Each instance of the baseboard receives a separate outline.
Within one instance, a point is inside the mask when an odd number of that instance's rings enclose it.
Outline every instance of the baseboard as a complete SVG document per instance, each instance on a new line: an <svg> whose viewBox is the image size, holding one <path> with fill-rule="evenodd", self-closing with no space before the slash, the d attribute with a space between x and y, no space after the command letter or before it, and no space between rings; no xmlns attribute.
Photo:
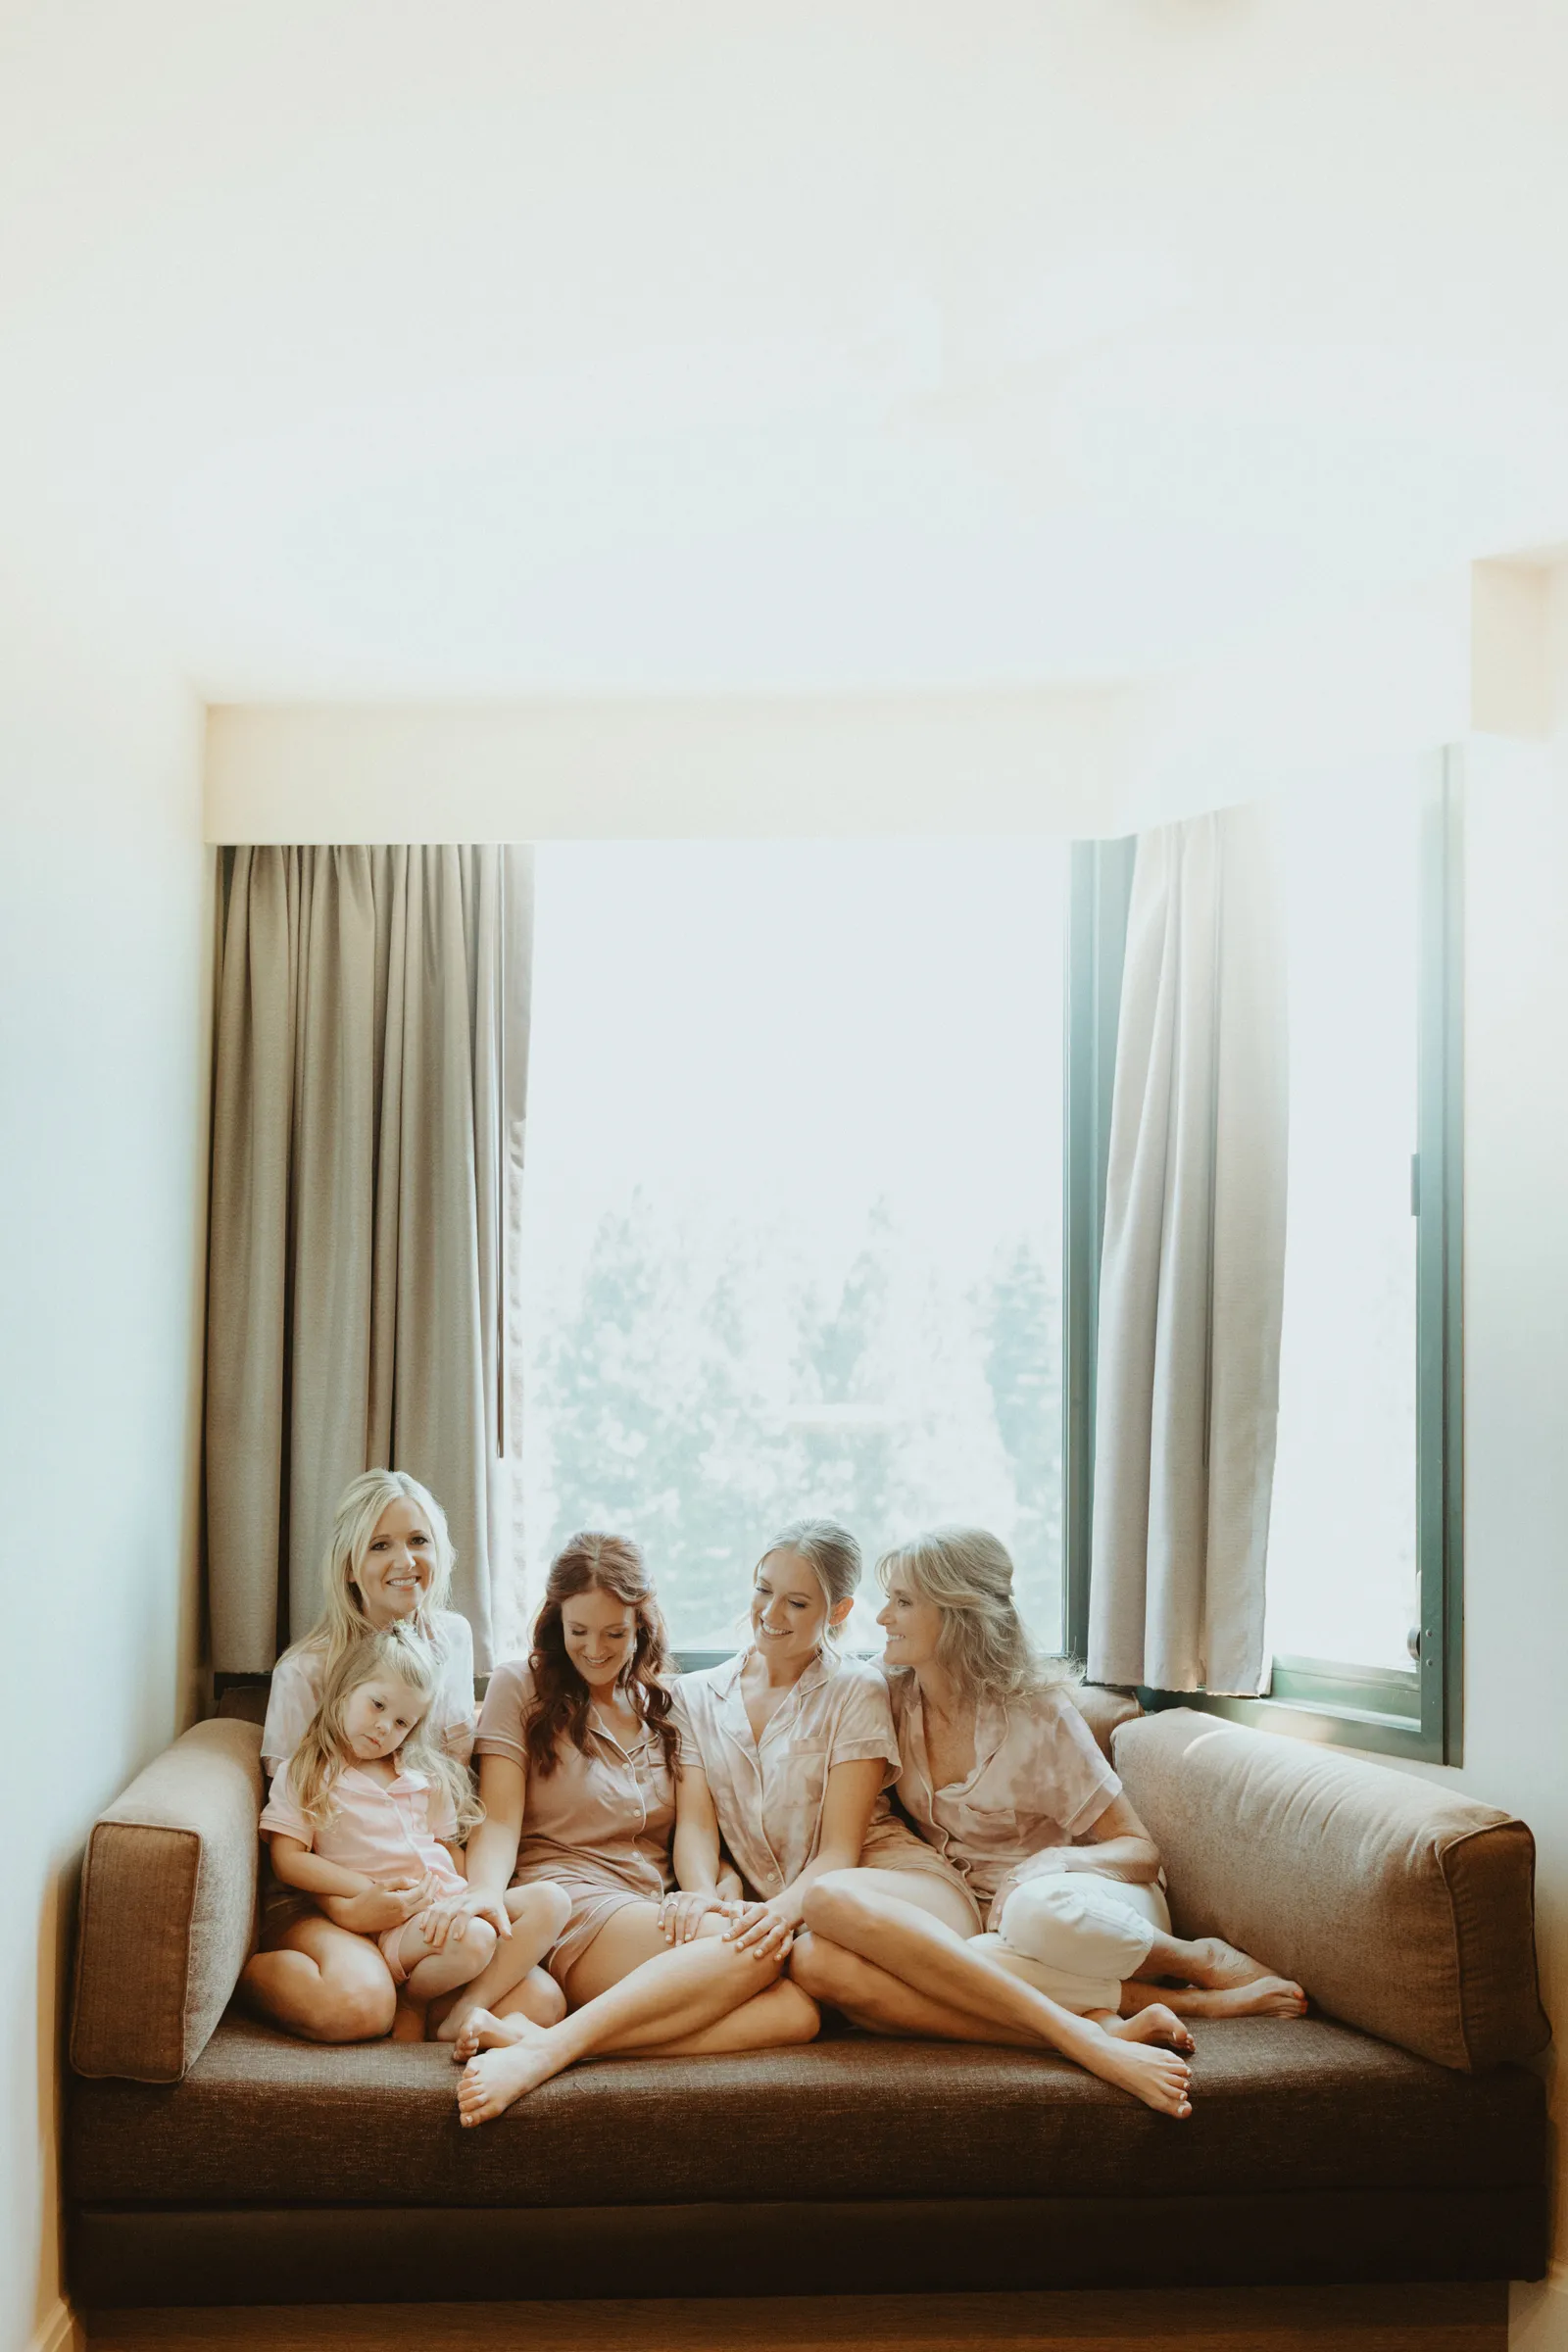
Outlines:
<svg viewBox="0 0 1568 2352"><path fill-rule="evenodd" d="M85 2352L86 2338L80 2323L65 2298L59 2298L31 2338L25 2352Z"/></svg>
<svg viewBox="0 0 1568 2352"><path fill-rule="evenodd" d="M1544 2278L1536 2282L1515 2282L1509 2295L1509 2352L1568 2352L1568 2261L1553 2261Z"/></svg>

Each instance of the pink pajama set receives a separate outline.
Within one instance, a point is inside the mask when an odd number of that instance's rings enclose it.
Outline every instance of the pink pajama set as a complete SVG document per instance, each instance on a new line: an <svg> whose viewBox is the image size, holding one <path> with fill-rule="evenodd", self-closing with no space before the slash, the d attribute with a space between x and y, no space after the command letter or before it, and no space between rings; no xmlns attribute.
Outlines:
<svg viewBox="0 0 1568 2352"><path fill-rule="evenodd" d="M441 1666L441 1683L430 1716L448 1753L466 1766L472 1750L475 1719L472 1633L466 1620L457 1611L435 1611L427 1620L427 1634ZM325 1652L306 1640L283 1654L272 1672L262 1740L264 1770L274 1777L297 1748L319 1706ZM279 1886L267 1863L264 1875L262 1912L264 1945L297 1919L318 1913L318 1904L305 1892Z"/></svg>
<svg viewBox="0 0 1568 2352"><path fill-rule="evenodd" d="M442 1841L457 1842L458 1825L445 1789L433 1789L421 1773L406 1770L384 1783L355 1766L344 1767L329 1791L330 1819L318 1830L298 1807L291 1763L276 1774L260 1819L260 1831L292 1837L325 1860L359 1873L381 1886L411 1873L433 1875L436 1899L462 1892L466 1885ZM416 1913L411 1920L379 1934L375 1939L397 1984L406 1981L400 1949L405 1931L423 1914Z"/></svg>
<svg viewBox="0 0 1568 2352"><path fill-rule="evenodd" d="M1030 1859L1082 1838L1119 1793L1122 1786L1068 1693L1054 1687L979 1707L975 1728L975 1763L962 1783L932 1788L918 1681L905 1670L888 1677L903 1760L897 1792L904 1809L971 1902L979 1941L1024 1960L1026 1980L1074 2012L1119 2008L1122 1985L1146 1964L1156 1930L1169 1932L1169 1914L1159 1886L1127 1884L1088 1870L1026 1872ZM1004 1881L1022 1864L1026 1869L998 1915L994 1901Z"/></svg>
<svg viewBox="0 0 1568 2352"><path fill-rule="evenodd" d="M547 1775L530 1766L523 1743L523 1729L533 1706L533 1679L526 1665L515 1661L498 1667L490 1680L475 1741L475 1755L505 1756L526 1773L525 1814L513 1885L551 1881L561 1886L572 1904L565 1931L544 1959L548 1970L562 1984L612 1915L630 1902L660 1903L672 1883L669 1852L674 1824L674 1779L658 1738L644 1727L640 1738L626 1748L593 1713L586 1754L567 1739L559 1743L555 1770Z"/></svg>
<svg viewBox="0 0 1568 2352"><path fill-rule="evenodd" d="M885 1783L892 1783L900 1759L885 1681L875 1665L823 1655L807 1669L766 1725L760 1742L753 1736L740 1684L748 1651L719 1665L681 1676L676 1684L673 1717L680 1735L680 1761L706 1773L724 1842L753 1896L767 1900L795 1881L818 1852L829 1772L843 1761L877 1759L885 1765ZM865 1867L929 1868L935 1857L892 1814L887 1794L879 1793L859 1860Z"/></svg>

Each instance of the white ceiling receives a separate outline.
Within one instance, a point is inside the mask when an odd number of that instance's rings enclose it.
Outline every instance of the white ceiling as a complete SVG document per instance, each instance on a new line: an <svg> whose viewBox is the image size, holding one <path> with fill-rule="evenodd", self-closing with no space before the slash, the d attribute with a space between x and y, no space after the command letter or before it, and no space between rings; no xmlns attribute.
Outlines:
<svg viewBox="0 0 1568 2352"><path fill-rule="evenodd" d="M1562 0L0 0L0 488L13 559L134 603L209 699L877 690L1115 677L1206 655L1259 625L1368 595L1460 560L1568 536L1568 19Z"/></svg>

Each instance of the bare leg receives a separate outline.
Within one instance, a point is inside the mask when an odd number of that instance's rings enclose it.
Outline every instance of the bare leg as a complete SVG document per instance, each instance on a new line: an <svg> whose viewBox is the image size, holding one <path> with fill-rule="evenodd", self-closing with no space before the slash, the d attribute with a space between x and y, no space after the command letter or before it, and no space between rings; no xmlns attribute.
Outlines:
<svg viewBox="0 0 1568 2352"><path fill-rule="evenodd" d="M417 1916L403 1928L397 1954L406 1973L405 1989L409 2001L422 2010L433 1997L469 1984L489 1967L500 1938L488 1921L469 1919L464 1937L449 1936L442 1949L433 1952L423 1939Z"/></svg>
<svg viewBox="0 0 1568 2352"><path fill-rule="evenodd" d="M785 1977L699 2033L659 2045L660 2056L728 2054L766 2048L807 2044L815 2039L820 2027L820 2012L814 2000L799 1985Z"/></svg>
<svg viewBox="0 0 1568 2352"><path fill-rule="evenodd" d="M490 2010L524 1984L542 1958L564 1932L570 1914L570 1901L563 1889L549 1881L510 1887L504 1901L514 1929L510 1938L498 1938L491 1961L463 1987L436 2029L436 2039L455 2040L466 2016L474 2009ZM548 2017L538 2022L556 2022Z"/></svg>
<svg viewBox="0 0 1568 2352"><path fill-rule="evenodd" d="M569 1974L565 1988L574 2010L561 2025L539 2032L530 2030L509 2045L482 2051L468 2060L458 2091L463 2124L485 2122L569 2065L587 2057L658 2049L699 2034L768 1987L783 1971L779 1960L756 1960L723 1939L723 1922L710 1915L693 1941L671 1948L659 1928L657 1906L638 1902L613 1914Z"/></svg>
<svg viewBox="0 0 1568 2352"><path fill-rule="evenodd" d="M790 1963L791 1975L817 2002L833 2007L865 2032L901 2038L949 2039L1039 2050L1038 2036L963 2011L920 1991L885 1970L816 1934L798 1938Z"/></svg>
<svg viewBox="0 0 1568 2352"><path fill-rule="evenodd" d="M251 1957L240 1977L239 1993L251 2011L302 2037L321 2043L348 2043L385 2036L393 2027L396 1993L391 1975L373 1939L340 1928L314 1912L296 1920L281 1931L274 1944Z"/></svg>
<svg viewBox="0 0 1568 2352"><path fill-rule="evenodd" d="M955 1901L949 1890L923 1875L860 1870L827 1874L812 1886L806 1907L809 1928L951 2007L988 2018L1068 2057L1160 2111L1179 2118L1190 2113L1188 2069L1183 2058L1150 2047L1129 2043L1066 2010L970 1945L969 1938L937 1914Z"/></svg>
<svg viewBox="0 0 1568 2352"><path fill-rule="evenodd" d="M1138 1981L1153 1983L1166 1978L1207 1992L1240 1992L1250 1985L1264 1984L1274 1986L1289 1984L1244 1952L1217 1937L1183 1939L1156 1930ZM1188 2012L1215 2016L1258 2013L1231 2006ZM1305 1998L1301 1994L1300 2007L1304 2012ZM1300 1986L1291 1988L1299 1995Z"/></svg>
<svg viewBox="0 0 1568 2352"><path fill-rule="evenodd" d="M1157 2005L1178 2015L1210 2020L1250 2016L1304 2017L1308 1999L1300 1986L1285 1979L1267 1976L1225 1988L1170 1987L1135 1981L1122 1985L1122 2016L1126 2018Z"/></svg>

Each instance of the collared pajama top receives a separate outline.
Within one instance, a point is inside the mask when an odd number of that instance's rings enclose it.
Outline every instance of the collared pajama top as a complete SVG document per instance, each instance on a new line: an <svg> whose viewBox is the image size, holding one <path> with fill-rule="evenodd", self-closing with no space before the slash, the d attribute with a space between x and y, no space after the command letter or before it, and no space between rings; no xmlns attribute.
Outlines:
<svg viewBox="0 0 1568 2352"><path fill-rule="evenodd" d="M754 1739L740 1684L748 1651L718 1666L682 1675L675 1686L673 1717L680 1737L680 1761L703 1769L712 1793L721 1835L744 1880L757 1896L766 1900L796 1879L818 1851L828 1774L836 1763L876 1758L887 1765L884 1787L894 1779L900 1759L885 1681L877 1667L856 1660L821 1657L808 1669L765 1726L760 1743ZM877 1799L865 1845L898 1832L884 1792Z"/></svg>
<svg viewBox="0 0 1568 2352"><path fill-rule="evenodd" d="M385 1783L353 1765L341 1770L329 1792L330 1816L319 1830L298 1809L292 1758L275 1777L259 1824L264 1833L288 1835L325 1859L383 1885L411 1871L432 1873L440 1895L462 1891L465 1882L442 1841L455 1842L459 1832L449 1797L416 1770L405 1769Z"/></svg>
<svg viewBox="0 0 1568 2352"><path fill-rule="evenodd" d="M1018 1863L1048 1847L1068 1843L1088 1831L1119 1793L1122 1786L1070 1695L1055 1687L1009 1701L982 1704L975 1725L975 1765L963 1782L932 1789L917 1678L906 1670L888 1677L902 1758L898 1799L924 1838L961 1873L984 1912L1004 1879Z"/></svg>
<svg viewBox="0 0 1568 2352"><path fill-rule="evenodd" d="M527 1773L524 1817L514 1885L551 1878L563 1886L576 1903L593 1887L626 1892L658 1903L670 1885L669 1851L674 1820L674 1782L658 1740L646 1728L634 1745L625 1748L593 1713L586 1753L568 1740L560 1743L555 1771L546 1776L529 1768L522 1734L533 1701L533 1679L525 1663L514 1661L499 1666L490 1679L475 1741L475 1755L505 1755Z"/></svg>
<svg viewBox="0 0 1568 2352"><path fill-rule="evenodd" d="M431 1722L445 1748L462 1764L469 1762L475 1730L473 1636L466 1617L454 1610L434 1611L429 1619L430 1641L441 1666L441 1687L432 1707ZM272 1671L261 1751L268 1771L274 1773L299 1745L319 1705L324 1653L306 1641L287 1651Z"/></svg>

